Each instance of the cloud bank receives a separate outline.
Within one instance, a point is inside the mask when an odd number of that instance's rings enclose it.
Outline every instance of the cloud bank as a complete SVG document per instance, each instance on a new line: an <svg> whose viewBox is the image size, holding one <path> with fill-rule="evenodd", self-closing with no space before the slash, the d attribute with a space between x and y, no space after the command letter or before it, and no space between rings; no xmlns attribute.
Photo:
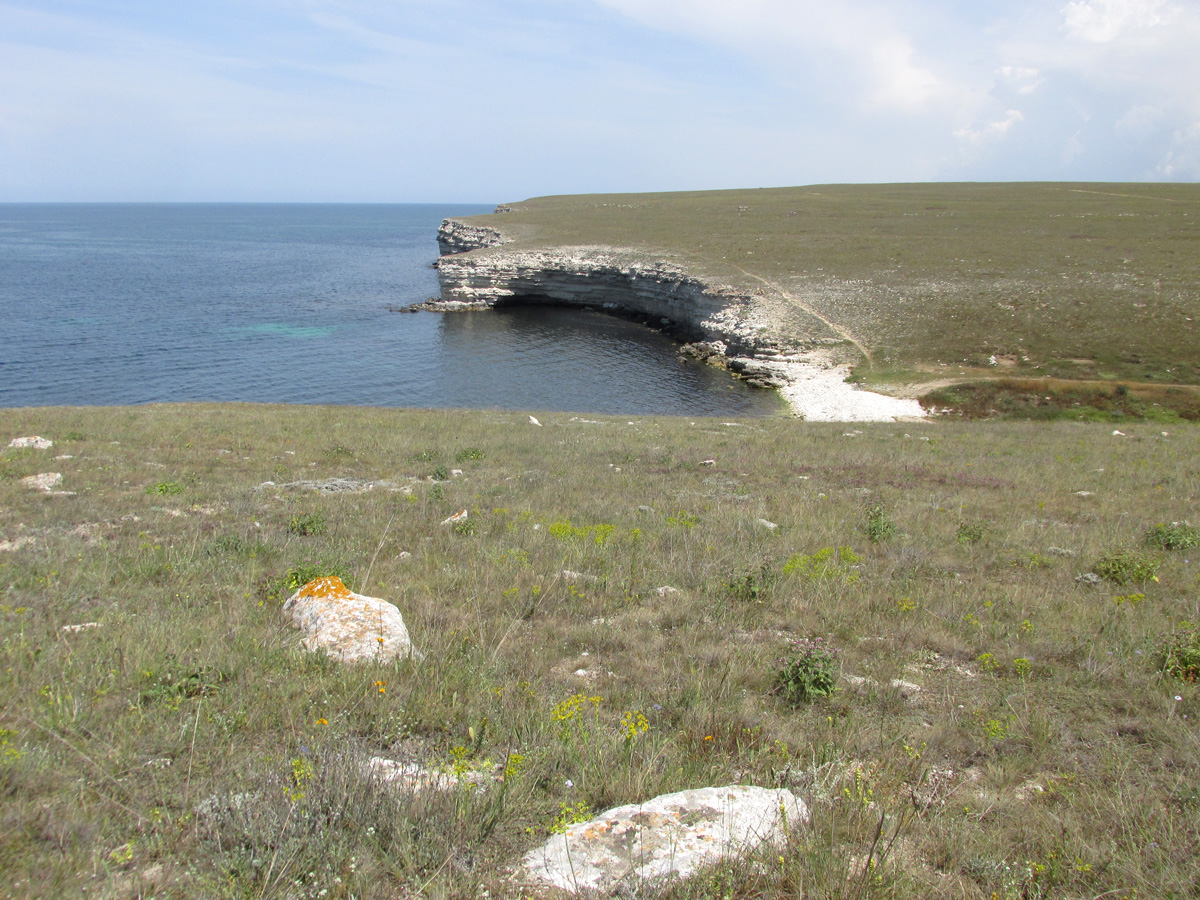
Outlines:
<svg viewBox="0 0 1200 900"><path fill-rule="evenodd" d="M212 0L201 8L169 8L149 1L0 0L0 200L212 200L489 201L560 192L662 190L833 182L933 180L1196 180L1200 168L1200 4L1192 0L1068 0L1060 5L1021 0L950 5L943 0L741 0L387 0Z"/></svg>

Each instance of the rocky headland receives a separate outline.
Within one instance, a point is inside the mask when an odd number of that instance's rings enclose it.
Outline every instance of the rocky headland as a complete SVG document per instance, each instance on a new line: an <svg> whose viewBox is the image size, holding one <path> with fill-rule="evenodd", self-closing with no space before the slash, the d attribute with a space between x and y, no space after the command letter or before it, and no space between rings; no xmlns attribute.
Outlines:
<svg viewBox="0 0 1200 900"><path fill-rule="evenodd" d="M435 311L484 310L507 304L567 306L592 309L638 318L681 339L681 353L726 367L755 385L779 389L798 417L815 421L890 421L924 416L918 402L857 389L846 381L852 364L862 357L862 347L832 324L814 315L802 340L786 333L772 315L768 290L753 292L703 279L669 258L648 259L644 251L608 246L569 246L526 248L502 229L447 218L439 229L438 240L442 255L437 263L441 295L420 306Z"/></svg>

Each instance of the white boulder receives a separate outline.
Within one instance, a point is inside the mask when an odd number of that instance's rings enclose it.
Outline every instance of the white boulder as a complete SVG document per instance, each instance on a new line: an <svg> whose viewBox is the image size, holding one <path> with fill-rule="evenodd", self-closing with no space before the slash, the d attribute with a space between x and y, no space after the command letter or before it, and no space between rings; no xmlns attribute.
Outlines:
<svg viewBox="0 0 1200 900"><path fill-rule="evenodd" d="M7 447L16 449L29 448L42 450L49 449L53 446L53 441L39 436L14 437Z"/></svg>
<svg viewBox="0 0 1200 900"><path fill-rule="evenodd" d="M530 883L576 892L609 891L615 887L638 889L648 883L674 877L684 877L724 857L751 850L765 842L783 843L788 827L807 820L809 813L803 802L790 791L750 786L735 785L697 789L663 795L642 803L612 809L587 822L572 825L524 857L524 875Z"/></svg>
<svg viewBox="0 0 1200 900"><path fill-rule="evenodd" d="M346 662L368 659L401 658L416 654L402 616L397 607L387 601L351 592L338 577L322 577L309 582L286 601L283 610L306 635L304 643L309 650L323 650L328 656Z"/></svg>

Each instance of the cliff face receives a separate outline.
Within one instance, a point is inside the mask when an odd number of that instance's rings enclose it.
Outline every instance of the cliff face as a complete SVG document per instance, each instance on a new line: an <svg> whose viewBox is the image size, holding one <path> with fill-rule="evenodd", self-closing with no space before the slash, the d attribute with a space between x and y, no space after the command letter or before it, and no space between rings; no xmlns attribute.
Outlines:
<svg viewBox="0 0 1200 900"><path fill-rule="evenodd" d="M438 263L442 302L448 307L486 308L511 303L577 306L640 314L671 328L687 340L720 341L741 346L747 342L737 327L738 314L749 299L716 292L682 271L666 264L645 265L607 248L575 248L550 251L503 251L444 257Z"/></svg>
<svg viewBox="0 0 1200 900"><path fill-rule="evenodd" d="M501 245L511 240L495 229L482 226L472 225L452 219L445 219L439 229L437 238L441 255L458 254L472 250Z"/></svg>
<svg viewBox="0 0 1200 900"><path fill-rule="evenodd" d="M844 382L854 355L842 337L818 322L803 342L791 341L793 353L784 354L761 308L760 299L730 287L705 283L671 262L647 261L644 255L612 247L559 247L531 250L505 246L513 240L498 230L447 219L437 234L443 255L437 263L442 298L423 303L424 308L438 310L486 309L505 304L547 304L593 308L645 317L690 343L683 350L723 365L758 385L780 388L798 414L807 418L837 421L873 420L924 415L918 403L855 390Z"/></svg>

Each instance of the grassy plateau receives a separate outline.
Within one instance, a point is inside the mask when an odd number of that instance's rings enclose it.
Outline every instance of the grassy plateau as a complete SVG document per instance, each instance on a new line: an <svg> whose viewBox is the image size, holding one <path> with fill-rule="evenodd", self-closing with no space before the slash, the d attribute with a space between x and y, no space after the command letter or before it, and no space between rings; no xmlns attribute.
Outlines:
<svg viewBox="0 0 1200 900"><path fill-rule="evenodd" d="M3 450L0 463L0 897L320 898L531 897L514 876L523 855L566 824L668 791L738 782L794 789L813 811L782 848L752 852L644 895L665 898L1182 898L1200 895L1200 537L1193 524L1200 487L1200 433L1194 425L978 422L899 426L541 414L538 428L524 414L228 405L0 410L0 441L41 434L54 448ZM1194 303L1195 230L1148 245L1119 236L1125 210L1149 230L1198 207L1174 201L1179 186L1147 186L1133 200L1081 192L1055 264L1078 275L1071 291L1048 291L1059 270L1026 266L1022 250L1048 222L1034 199L1023 234L960 266L1001 336L1045 361L1041 303L1068 317L1091 287L1129 328L1097 337L1116 362L1136 352L1144 375L1196 365L1177 321ZM303 580L328 573L401 608L422 659L344 666L303 648L280 604ZM372 755L419 763L488 785L417 793L373 784L362 768ZM917 194L898 189L860 210L886 236L911 212L916 226L944 235L961 205L930 211ZM927 254L962 251L895 236L897 281L933 269ZM947 334L943 350L897 316L922 358L988 351ZM849 228L823 255L830 279L855 276ZM1092 259L1129 257L1127 279L1090 281ZM819 220L824 199L800 193L776 209ZM1000 310L990 290L1029 282L1016 310ZM61 472L55 495L21 480ZM929 287L930 302L966 307Z"/></svg>
<svg viewBox="0 0 1200 900"><path fill-rule="evenodd" d="M581 195L538 198L509 205L510 211L468 220L496 227L514 239L513 248L588 245L620 247L675 262L703 279L750 293L782 342L829 336L829 327L868 354L855 373L874 387L996 374L1189 384L1200 383L1200 184L1022 184L825 185L795 188L625 195Z"/></svg>

